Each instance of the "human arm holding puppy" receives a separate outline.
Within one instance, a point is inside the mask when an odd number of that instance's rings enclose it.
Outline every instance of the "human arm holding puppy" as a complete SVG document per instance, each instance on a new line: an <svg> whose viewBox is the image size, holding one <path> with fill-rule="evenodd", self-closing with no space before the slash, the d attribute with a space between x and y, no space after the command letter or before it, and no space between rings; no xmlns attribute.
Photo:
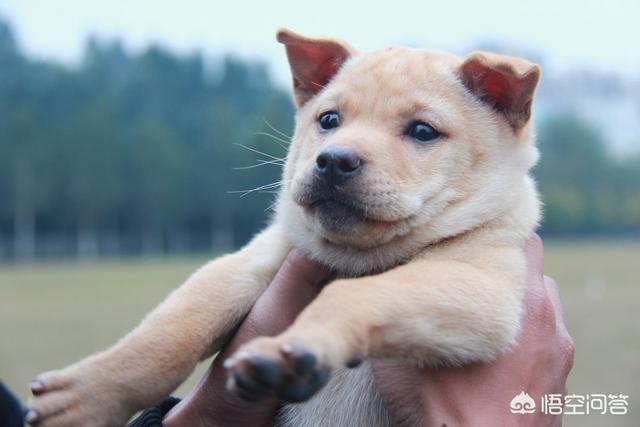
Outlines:
<svg viewBox="0 0 640 427"><path fill-rule="evenodd" d="M560 417L540 413L517 415L509 413L509 401L523 389L537 400L544 393L564 393L566 380L573 360L573 345L564 325L557 287L552 279L543 276L543 254L540 240L536 235L527 242L526 251L528 271L527 280L526 307L517 346L489 364L470 365L463 368L420 369L403 366L390 362L374 362L374 369L377 384L395 421L412 421L418 415L426 425L472 426L485 425L489 421L497 425L561 425ZM296 253L290 255L268 290L260 299L224 353L229 354L242 343L260 335L273 335L282 331L315 296L328 273L321 267ZM241 401L236 394L225 390L222 365L223 357L218 357L195 391L166 417L163 426L168 427L224 425L226 420L234 419L236 425L271 425L279 403L273 399L254 403Z"/></svg>

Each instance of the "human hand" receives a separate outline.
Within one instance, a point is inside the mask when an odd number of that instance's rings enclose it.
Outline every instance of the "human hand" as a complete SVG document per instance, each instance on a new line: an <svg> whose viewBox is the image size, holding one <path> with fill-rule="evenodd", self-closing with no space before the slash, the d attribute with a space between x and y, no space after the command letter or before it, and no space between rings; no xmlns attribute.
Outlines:
<svg viewBox="0 0 640 427"><path fill-rule="evenodd" d="M476 364L458 368L420 369L389 361L374 361L374 371L377 385L384 397L396 425L471 426L561 426L561 416L543 414L539 408L541 395L555 393L564 394L566 390L566 379L572 367L574 350L573 343L564 324L557 283L543 274L543 249L541 239L537 235L528 240L525 250L528 267L528 275L522 326L517 345L489 364ZM528 393L537 404L538 408L533 414L511 414L510 401L522 391Z"/></svg>
<svg viewBox="0 0 640 427"><path fill-rule="evenodd" d="M164 418L162 427L191 427L243 425L258 426L272 426L279 404L276 398L269 398L256 402L248 402L240 398L237 393L229 392L225 386L227 373L222 364L227 357L234 353L240 345L258 336L273 336L283 331L294 321L297 316L317 295L323 282L330 274L328 269L307 259L301 252L294 250L287 257L271 284L260 297L230 342L215 359L206 374L188 396L174 407Z"/></svg>

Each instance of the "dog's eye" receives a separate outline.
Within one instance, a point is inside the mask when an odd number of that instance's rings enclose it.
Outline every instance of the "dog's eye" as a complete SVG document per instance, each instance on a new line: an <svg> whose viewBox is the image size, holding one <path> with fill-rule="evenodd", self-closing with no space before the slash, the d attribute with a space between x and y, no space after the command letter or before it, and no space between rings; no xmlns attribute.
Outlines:
<svg viewBox="0 0 640 427"><path fill-rule="evenodd" d="M423 122L413 122L408 128L406 132L407 135L421 142L428 142L433 140L439 137L440 133L435 129L431 126Z"/></svg>
<svg viewBox="0 0 640 427"><path fill-rule="evenodd" d="M318 121L320 126L322 130L329 130L338 127L340 124L340 117L338 113L334 111L324 112L319 118Z"/></svg>

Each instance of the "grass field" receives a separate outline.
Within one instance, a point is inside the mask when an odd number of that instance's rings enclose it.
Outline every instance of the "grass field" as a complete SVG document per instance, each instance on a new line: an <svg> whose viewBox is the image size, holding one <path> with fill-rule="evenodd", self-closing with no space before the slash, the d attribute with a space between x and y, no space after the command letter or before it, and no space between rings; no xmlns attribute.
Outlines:
<svg viewBox="0 0 640 427"><path fill-rule="evenodd" d="M141 260L116 260L87 263L63 262L16 266L0 266L0 378L23 398L27 397L26 384L37 372L65 365L112 343L135 325L143 315L206 259L195 257ZM629 395L629 416L565 416L565 426L639 426L640 419L640 242L592 241L548 241L546 247L546 272L557 280L561 288L567 324L576 344L576 361L569 385L570 391L577 394L598 393ZM203 367L177 393L184 395Z"/></svg>

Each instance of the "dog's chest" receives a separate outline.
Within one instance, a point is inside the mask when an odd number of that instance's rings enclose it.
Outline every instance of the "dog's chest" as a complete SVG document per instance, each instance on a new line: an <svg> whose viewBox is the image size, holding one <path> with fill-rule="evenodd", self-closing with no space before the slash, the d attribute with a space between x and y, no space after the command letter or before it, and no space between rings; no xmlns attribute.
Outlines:
<svg viewBox="0 0 640 427"><path fill-rule="evenodd" d="M299 404L292 404L284 406L279 414L277 427L321 427L325 426L336 427L387 427L391 425L383 400L375 388L371 367L369 363L365 362L357 369L345 369L335 372L327 385L309 401Z"/></svg>

